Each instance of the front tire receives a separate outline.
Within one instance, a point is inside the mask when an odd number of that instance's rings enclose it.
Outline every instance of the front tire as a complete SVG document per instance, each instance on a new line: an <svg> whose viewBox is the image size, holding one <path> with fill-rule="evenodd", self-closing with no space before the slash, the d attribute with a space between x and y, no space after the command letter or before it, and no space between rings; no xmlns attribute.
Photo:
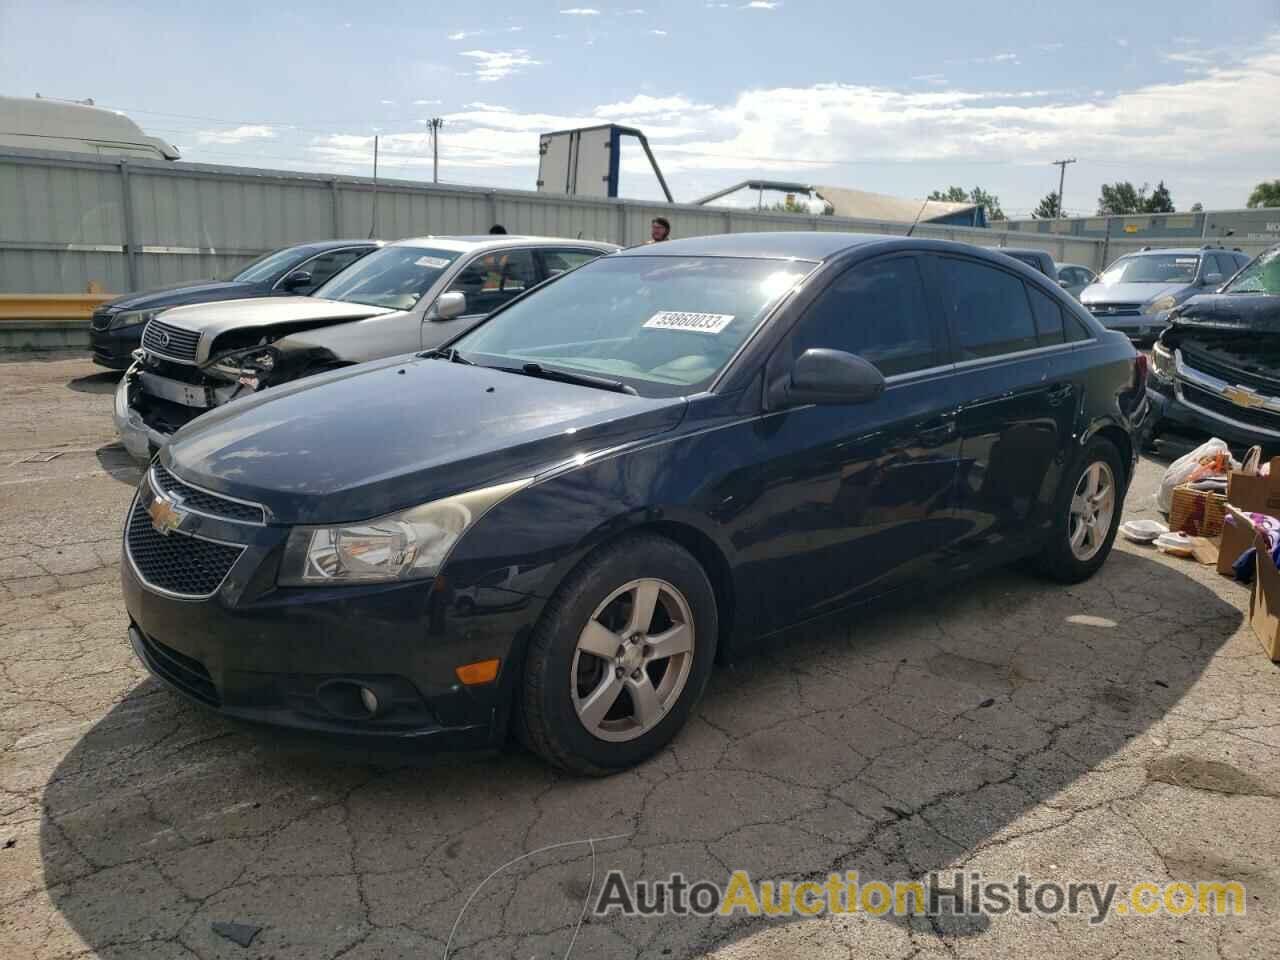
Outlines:
<svg viewBox="0 0 1280 960"><path fill-rule="evenodd" d="M1077 583L1089 578L1102 566L1111 551L1118 528L1123 505L1125 474L1120 455L1115 446L1104 438L1094 438L1086 447L1074 471L1063 484L1055 505L1055 521L1050 541L1039 558L1039 567L1044 574L1063 583Z"/></svg>
<svg viewBox="0 0 1280 960"><path fill-rule="evenodd" d="M705 689L713 664L719 619L714 592L701 565L682 547L662 537L647 534L624 538L593 553L566 579L549 602L531 638L521 699L522 737L528 746L553 766L579 774L602 776L636 765L665 746L682 727Z"/></svg>

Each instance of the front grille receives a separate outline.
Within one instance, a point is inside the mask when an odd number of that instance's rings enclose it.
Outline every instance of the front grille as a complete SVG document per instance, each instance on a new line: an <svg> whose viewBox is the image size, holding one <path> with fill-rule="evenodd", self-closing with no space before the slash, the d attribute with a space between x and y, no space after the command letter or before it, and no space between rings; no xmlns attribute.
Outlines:
<svg viewBox="0 0 1280 960"><path fill-rule="evenodd" d="M145 327L142 340L143 347L161 356L182 362L195 362L200 335L196 332L190 331L152 319Z"/></svg>
<svg viewBox="0 0 1280 960"><path fill-rule="evenodd" d="M1114 316L1136 316L1141 314L1142 303L1091 303L1087 307L1094 315L1102 319Z"/></svg>
<svg viewBox="0 0 1280 960"><path fill-rule="evenodd" d="M1230 384L1249 387L1269 396L1280 396L1280 383L1273 379L1248 372L1233 366L1215 361L1199 353L1191 354L1183 347L1181 357L1186 368L1201 372Z"/></svg>
<svg viewBox="0 0 1280 960"><path fill-rule="evenodd" d="M157 462L152 468L152 485L178 499L182 506L196 512L234 521L260 525L266 522L262 506L239 502L192 487L174 476Z"/></svg>
<svg viewBox="0 0 1280 960"><path fill-rule="evenodd" d="M156 589L190 599L205 599L215 593L243 551L242 547L225 545L175 532L165 535L155 529L141 497L135 500L126 531L126 543L129 555L138 574L145 583Z"/></svg>
<svg viewBox="0 0 1280 960"><path fill-rule="evenodd" d="M1181 386L1184 399L1189 403L1241 424L1274 431L1280 431L1280 416L1264 409L1240 407L1215 392L1209 391L1184 381Z"/></svg>
<svg viewBox="0 0 1280 960"><path fill-rule="evenodd" d="M111 316L108 312L102 311L97 311L92 314L91 321L91 328L97 330L103 330L108 329L111 320Z"/></svg>
<svg viewBox="0 0 1280 960"><path fill-rule="evenodd" d="M200 661L180 653L139 631L148 663L152 670L164 679L201 701L216 707L221 705L221 699L209 672Z"/></svg>

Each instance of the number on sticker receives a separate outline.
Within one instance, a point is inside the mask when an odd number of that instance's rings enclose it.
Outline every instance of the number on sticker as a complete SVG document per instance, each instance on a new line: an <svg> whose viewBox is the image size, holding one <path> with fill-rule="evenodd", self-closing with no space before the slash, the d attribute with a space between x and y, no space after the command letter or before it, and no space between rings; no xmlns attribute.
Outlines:
<svg viewBox="0 0 1280 960"><path fill-rule="evenodd" d="M715 335L723 331L734 320L734 315L694 312L670 311L659 311L643 324L644 328L682 331Z"/></svg>

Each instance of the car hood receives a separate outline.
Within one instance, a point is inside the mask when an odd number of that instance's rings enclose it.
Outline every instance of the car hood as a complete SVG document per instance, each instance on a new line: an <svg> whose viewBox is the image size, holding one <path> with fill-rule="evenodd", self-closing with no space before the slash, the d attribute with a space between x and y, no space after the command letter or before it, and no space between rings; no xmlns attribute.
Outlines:
<svg viewBox="0 0 1280 960"><path fill-rule="evenodd" d="M1265 333L1280 333L1280 295L1256 294L1206 294L1192 297L1183 304L1169 320L1178 328L1197 328Z"/></svg>
<svg viewBox="0 0 1280 960"><path fill-rule="evenodd" d="M232 300L180 307L166 312L162 319L165 323L206 334L208 340L225 331L298 323L305 324L317 321L345 321L358 320L393 312L388 308L300 296Z"/></svg>
<svg viewBox="0 0 1280 960"><path fill-rule="evenodd" d="M197 283L186 282L136 293L127 294L107 302L104 307L114 311L135 310L154 310L190 304L265 295L268 291L259 284L233 281L208 281Z"/></svg>
<svg viewBox="0 0 1280 960"><path fill-rule="evenodd" d="M324 374L235 401L202 416L177 433L161 457L178 477L220 493L266 504L276 519L286 523L330 523L371 518L466 490L532 476L578 457L674 428L684 415L684 398L652 399L409 355Z"/></svg>
<svg viewBox="0 0 1280 960"><path fill-rule="evenodd" d="M1091 303L1144 303L1165 295L1175 295L1189 287L1184 281L1176 283L1123 283L1106 285L1099 283L1090 284L1081 293L1081 302L1087 305Z"/></svg>

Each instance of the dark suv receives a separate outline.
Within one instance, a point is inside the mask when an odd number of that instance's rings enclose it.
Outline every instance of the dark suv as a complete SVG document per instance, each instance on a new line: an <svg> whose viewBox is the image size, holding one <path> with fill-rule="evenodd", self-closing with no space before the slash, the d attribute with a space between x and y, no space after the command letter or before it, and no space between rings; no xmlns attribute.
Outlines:
<svg viewBox="0 0 1280 960"><path fill-rule="evenodd" d="M126 370L132 362L132 352L140 347L143 329L148 321L163 310L191 304L261 297L309 294L341 270L381 245L379 240L333 240L292 246L268 253L240 270L228 280L190 282L144 292L127 294L103 304L92 314L90 339L94 363L113 369Z"/></svg>
<svg viewBox="0 0 1280 960"><path fill-rule="evenodd" d="M1083 290L1079 299L1089 311L1109 329L1121 331L1137 342L1148 341L1162 331L1167 324L1170 311L1195 295L1221 286L1249 261L1247 254L1218 247L1205 246L1200 248L1145 249L1116 259L1101 275L1097 281Z"/></svg>

